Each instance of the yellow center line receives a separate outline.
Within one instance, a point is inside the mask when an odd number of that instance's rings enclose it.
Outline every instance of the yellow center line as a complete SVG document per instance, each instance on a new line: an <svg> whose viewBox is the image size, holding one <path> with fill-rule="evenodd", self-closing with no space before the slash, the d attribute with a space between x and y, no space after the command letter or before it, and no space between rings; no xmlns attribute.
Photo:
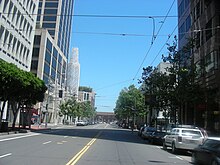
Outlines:
<svg viewBox="0 0 220 165"><path fill-rule="evenodd" d="M75 165L78 161L85 153L92 145L97 139L98 136L100 136L101 132L100 132L90 141L76 154L66 165Z"/></svg>

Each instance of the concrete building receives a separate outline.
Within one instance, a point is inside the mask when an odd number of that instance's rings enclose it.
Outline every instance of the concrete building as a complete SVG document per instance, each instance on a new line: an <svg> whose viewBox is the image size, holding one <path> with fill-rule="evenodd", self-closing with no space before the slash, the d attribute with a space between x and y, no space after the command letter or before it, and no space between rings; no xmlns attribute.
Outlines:
<svg viewBox="0 0 220 165"><path fill-rule="evenodd" d="M1 0L0 3L0 59L1 59L7 62L15 64L19 68L25 71L30 71L31 66L32 52L34 37L36 20L36 16L38 7L38 0L16 0L18 1L10 0ZM3 120L6 119L6 115L8 115L8 121L12 121L13 114L9 110L9 114L4 113ZM6 112L7 104L4 111ZM1 107L1 101L0 104Z"/></svg>
<svg viewBox="0 0 220 165"><path fill-rule="evenodd" d="M10 0L1 0L0 3L0 58L10 63L14 63L19 68L26 71L30 71L32 55L32 51L34 38L36 19L36 17L38 6L38 0L16 0L18 1Z"/></svg>
<svg viewBox="0 0 220 165"><path fill-rule="evenodd" d="M92 106L95 107L95 92L91 89L93 88L85 87L79 87L79 93L78 98L79 102L81 102L90 101Z"/></svg>
<svg viewBox="0 0 220 165"><path fill-rule="evenodd" d="M75 96L77 98L78 98L78 94L80 78L80 69L79 58L78 60L79 56L79 53L78 48L73 48L72 51L72 57L70 58L70 62L68 63L67 72L67 87L69 91L70 95Z"/></svg>
<svg viewBox="0 0 220 165"><path fill-rule="evenodd" d="M192 62L196 67L197 72L199 73L196 82L200 84L206 90L205 95L206 95L204 103L199 105L195 107L193 113L188 112L185 115L187 120L184 122L193 122L199 126L204 127L210 130L216 131L220 131L220 66L219 60L220 54L220 4L220 0L178 0L178 6L179 34L179 48L181 49L186 43L187 36L195 40L195 44L191 52ZM188 121L191 119L192 121Z"/></svg>
<svg viewBox="0 0 220 165"><path fill-rule="evenodd" d="M61 90L65 91L66 77L66 67L67 59L54 40L48 32L47 29L37 29L35 34L34 43L32 62L31 68L31 72L41 79L44 80L48 87L48 90L46 94L45 101L42 103L37 105L35 108L39 110L39 114L42 114L42 118L44 122L45 120L45 112L49 111L48 112L48 121L51 122L55 122L56 116L57 118L58 105L62 99L63 98L59 98L59 90ZM45 108L48 103L48 109Z"/></svg>
<svg viewBox="0 0 220 165"><path fill-rule="evenodd" d="M38 13L36 27L36 31L34 41L33 57L32 61L31 70L34 73L40 78L45 81L46 85L48 86L48 90L46 94L45 100L43 104L38 104L36 107L41 115L43 120L45 123L50 122L57 122L58 113L59 109L58 106L63 99L67 92L66 89L66 82L67 62L69 54L69 47L71 32L71 26L73 11L73 0L53 0L55 1L47 0L40 0L39 3ZM48 117L47 122L46 120L47 116Z"/></svg>

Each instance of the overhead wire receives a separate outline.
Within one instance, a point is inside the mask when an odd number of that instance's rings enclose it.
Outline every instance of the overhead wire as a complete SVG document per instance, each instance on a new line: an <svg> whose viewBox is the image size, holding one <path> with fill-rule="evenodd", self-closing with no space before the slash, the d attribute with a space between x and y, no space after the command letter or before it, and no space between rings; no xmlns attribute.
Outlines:
<svg viewBox="0 0 220 165"><path fill-rule="evenodd" d="M156 15L152 16L148 15L97 15L87 14L83 15L77 14L38 14L40 13L35 14L19 13L10 13L0 12L0 14L11 15L29 15L36 16L34 15L39 16L56 16L73 17L82 17L99 18L132 18L136 19L138 18L143 19L151 17L158 18L162 18L167 16L160 15ZM168 16L166 17L172 18L176 18L179 16L174 15L172 16Z"/></svg>
<svg viewBox="0 0 220 165"><path fill-rule="evenodd" d="M172 8L174 4L175 0L174 0L169 9L160 27L156 35L155 37L154 35L154 39L149 48L142 61L141 64L138 69L133 79L132 78L133 82L136 78L139 72L142 67L142 66L146 59L152 47L155 40L156 40L157 36L162 28L162 27L164 24Z"/></svg>

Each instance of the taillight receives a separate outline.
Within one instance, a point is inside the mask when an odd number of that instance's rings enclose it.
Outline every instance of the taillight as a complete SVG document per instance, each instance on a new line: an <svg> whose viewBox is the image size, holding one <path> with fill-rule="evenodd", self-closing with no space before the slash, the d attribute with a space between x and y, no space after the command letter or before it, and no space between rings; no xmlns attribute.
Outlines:
<svg viewBox="0 0 220 165"><path fill-rule="evenodd" d="M182 137L180 136L178 136L178 142L182 142Z"/></svg>

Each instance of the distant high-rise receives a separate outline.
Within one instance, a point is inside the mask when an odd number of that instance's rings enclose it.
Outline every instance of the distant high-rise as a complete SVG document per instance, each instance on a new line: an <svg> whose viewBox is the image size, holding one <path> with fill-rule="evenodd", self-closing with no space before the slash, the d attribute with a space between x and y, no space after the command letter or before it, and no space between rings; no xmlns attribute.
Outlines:
<svg viewBox="0 0 220 165"><path fill-rule="evenodd" d="M79 53L78 48L73 48L72 51L72 56L69 63L68 62L67 81L67 86L69 90L71 95L79 96L78 95L79 84L80 76L80 66L78 56L79 58Z"/></svg>

